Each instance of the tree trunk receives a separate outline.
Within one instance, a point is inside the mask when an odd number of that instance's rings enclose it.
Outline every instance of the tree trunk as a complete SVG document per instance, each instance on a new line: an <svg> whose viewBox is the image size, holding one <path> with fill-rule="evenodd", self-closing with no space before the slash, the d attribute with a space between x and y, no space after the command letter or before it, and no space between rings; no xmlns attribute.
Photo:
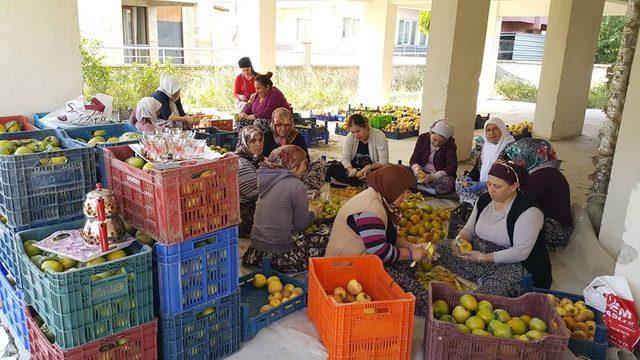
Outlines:
<svg viewBox="0 0 640 360"><path fill-rule="evenodd" d="M598 154L594 159L595 171L591 176L593 183L587 203L587 209L596 233L599 233L603 211L608 189L618 133L624 107L632 63L637 42L640 23L640 0L629 0L625 20L622 37L611 83L609 100L605 111L606 119L599 133L599 143Z"/></svg>

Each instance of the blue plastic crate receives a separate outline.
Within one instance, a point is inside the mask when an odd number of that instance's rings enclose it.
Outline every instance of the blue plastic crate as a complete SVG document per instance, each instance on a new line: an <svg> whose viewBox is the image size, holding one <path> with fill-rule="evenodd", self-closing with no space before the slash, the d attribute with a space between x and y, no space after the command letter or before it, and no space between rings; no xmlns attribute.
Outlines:
<svg viewBox="0 0 640 360"><path fill-rule="evenodd" d="M10 284L7 278L7 270L0 263L0 302L2 306L2 311L6 317L14 334L19 340L20 344L26 349L29 350L29 339L24 308L23 293L15 287Z"/></svg>
<svg viewBox="0 0 640 360"><path fill-rule="evenodd" d="M130 132L141 133L136 127L129 123L124 123L122 124L110 124L69 128L65 129L66 132L71 139L81 144L86 145L86 141L90 140L96 130L104 130L105 132L104 138L107 139L111 137L119 137L125 133ZM128 141L122 141L111 143L101 143L95 145L94 150L96 154L97 176L97 181L102 183L103 187L108 187L108 176L104 154L102 149L117 146L138 143L140 140L132 140ZM80 139L85 141L78 140Z"/></svg>
<svg viewBox="0 0 640 360"><path fill-rule="evenodd" d="M245 342L250 340L262 329L268 326L274 322L290 314L306 307L307 299L307 286L306 282L297 280L283 273L278 272L272 269L270 259L264 258L262 264L262 270L243 276L240 280L241 307L242 323L242 341ZM260 308L264 305L268 303L268 292L266 287L260 288L255 288L252 283L256 274L262 274L266 277L277 276L280 278L283 285L290 283L297 287L304 289L304 293L264 313L260 313Z"/></svg>
<svg viewBox="0 0 640 360"><path fill-rule="evenodd" d="M335 134L345 136L349 134L349 131L341 128L338 126L336 126L335 130Z"/></svg>
<svg viewBox="0 0 640 360"><path fill-rule="evenodd" d="M154 248L157 265L159 304L162 313L168 315L180 313L216 299L226 296L238 288L238 258L238 226L234 226L173 245L155 244Z"/></svg>
<svg viewBox="0 0 640 360"><path fill-rule="evenodd" d="M607 337L607 329L602 317L602 313L595 309L596 308L589 307L595 314L596 329L594 337L594 341L583 340L574 338L570 338L569 343L569 348L574 355L587 357L592 360L605 360L607 357L608 342ZM582 295L572 294L566 292L530 287L527 289L523 289L523 293L530 292L534 292L554 295L560 299L567 298L573 301L584 301L584 297Z"/></svg>
<svg viewBox="0 0 640 360"><path fill-rule="evenodd" d="M112 334L152 321L154 317L153 296L152 251L149 246L134 242L126 249L128 256L88 267L70 269L62 272L43 271L32 262L20 245L27 240L40 241L57 231L83 228L84 220L77 221L24 231L16 235L16 252L23 279L22 283L26 303L30 304L40 314L55 336L55 343L62 348L76 347ZM94 275L108 273L112 274L108 277Z"/></svg>
<svg viewBox="0 0 640 360"><path fill-rule="evenodd" d="M160 328L161 358L167 360L222 359L237 351L240 346L240 320L239 307L240 293L238 288L228 296L206 303L197 306L184 312L174 315L160 315Z"/></svg>
<svg viewBox="0 0 640 360"><path fill-rule="evenodd" d="M201 128L193 129L196 130L196 139L207 139L207 145L212 145L214 144L225 148L230 151L234 151L238 142L238 132L228 131L219 129L215 127L211 127L207 128Z"/></svg>
<svg viewBox="0 0 640 360"><path fill-rule="evenodd" d="M35 126L41 129L47 129L49 128L41 119L45 117L50 113L48 112L38 112L40 113L36 113L33 115L34 123Z"/></svg>
<svg viewBox="0 0 640 360"><path fill-rule="evenodd" d="M0 261L5 268L14 278L19 288L22 289L22 279L17 258L17 253L15 248L16 244L15 237L18 232L29 230L35 228L32 226L26 226L18 228L15 228L1 222L0 223ZM50 221L42 226L46 226L58 224L76 220L85 217L80 215L64 219L57 219Z"/></svg>
<svg viewBox="0 0 640 360"><path fill-rule="evenodd" d="M15 227L43 225L51 220L73 216L81 213L85 194L94 188L96 181L95 155L92 149L69 139L65 131L61 130L41 130L24 132L0 134L0 140L16 140L33 138L41 140L48 136L55 136L60 140L63 150L52 152L43 152L20 156L6 155L0 155L0 210L7 218L10 225ZM44 165L39 161L62 156L66 157L66 162L62 164L52 164Z"/></svg>

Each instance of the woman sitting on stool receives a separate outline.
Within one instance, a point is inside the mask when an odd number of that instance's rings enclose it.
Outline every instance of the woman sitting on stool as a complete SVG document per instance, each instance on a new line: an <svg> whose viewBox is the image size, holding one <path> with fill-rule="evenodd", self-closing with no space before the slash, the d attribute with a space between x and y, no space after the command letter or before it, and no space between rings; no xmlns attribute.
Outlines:
<svg viewBox="0 0 640 360"><path fill-rule="evenodd" d="M455 185L455 179L457 168L457 147L453 138L454 128L447 120L442 119L433 123L430 128L430 132L423 134L419 136L412 156L410 160L411 169L418 180L417 189L432 195L446 194L454 191Z"/></svg>

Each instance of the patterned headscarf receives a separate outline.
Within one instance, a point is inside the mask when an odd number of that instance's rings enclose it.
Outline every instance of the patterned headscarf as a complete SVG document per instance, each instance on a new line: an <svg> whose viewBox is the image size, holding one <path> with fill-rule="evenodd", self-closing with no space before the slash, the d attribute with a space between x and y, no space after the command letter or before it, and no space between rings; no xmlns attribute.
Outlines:
<svg viewBox="0 0 640 360"><path fill-rule="evenodd" d="M292 170L297 168L302 163L307 160L305 151L301 148L295 145L284 145L277 148L272 151L267 160L261 163L261 167L272 169L281 169Z"/></svg>
<svg viewBox="0 0 640 360"><path fill-rule="evenodd" d="M390 206L395 201L417 181L411 172L401 165L391 164L382 167L368 174L366 178L367 184L379 193L380 193L384 201L383 202L388 215L393 219L394 223L397 223L398 216Z"/></svg>
<svg viewBox="0 0 640 360"><path fill-rule="evenodd" d="M555 168L559 168L560 164L555 151L550 143L542 139L524 138L508 146L505 151L506 155L515 163L524 168L530 173L541 168L551 167Z"/></svg>
<svg viewBox="0 0 640 360"><path fill-rule="evenodd" d="M264 156L262 154L256 155L252 154L249 149L249 142L257 135L261 135L264 137L263 133L258 127L251 125L245 127L241 130L239 136L239 140L236 149L236 154L248 160L257 168L262 161L264 160Z"/></svg>
<svg viewBox="0 0 640 360"><path fill-rule="evenodd" d="M272 113L272 119L270 123L270 127L273 135L274 140L278 145L282 145L291 144L295 139L298 133L294 126L294 120L292 115L289 109L282 107L275 109ZM282 138L278 135L277 130L275 124L276 118L283 116L283 115L288 117L291 123L290 131L286 138Z"/></svg>

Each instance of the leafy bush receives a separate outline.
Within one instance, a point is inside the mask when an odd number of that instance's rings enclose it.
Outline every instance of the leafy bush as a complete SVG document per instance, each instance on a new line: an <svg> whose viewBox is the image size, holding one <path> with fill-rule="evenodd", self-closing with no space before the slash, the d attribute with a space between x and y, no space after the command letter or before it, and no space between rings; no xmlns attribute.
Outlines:
<svg viewBox="0 0 640 360"><path fill-rule="evenodd" d="M602 83L593 86L590 89L588 97L588 108L592 108L605 109L607 105L610 95L609 91L607 88L606 84Z"/></svg>
<svg viewBox="0 0 640 360"><path fill-rule="evenodd" d="M515 101L536 102L538 88L536 86L530 83L511 79L502 79L495 82L495 89L497 93L509 100Z"/></svg>

